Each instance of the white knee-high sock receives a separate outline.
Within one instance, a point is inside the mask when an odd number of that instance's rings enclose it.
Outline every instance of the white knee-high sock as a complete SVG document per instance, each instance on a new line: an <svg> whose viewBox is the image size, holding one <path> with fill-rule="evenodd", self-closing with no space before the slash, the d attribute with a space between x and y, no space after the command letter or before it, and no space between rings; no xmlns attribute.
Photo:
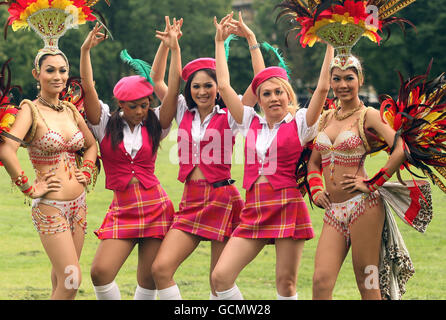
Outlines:
<svg viewBox="0 0 446 320"><path fill-rule="evenodd" d="M137 285L134 296L134 300L156 300L157 291L156 289L152 290L143 288L138 285Z"/></svg>
<svg viewBox="0 0 446 320"><path fill-rule="evenodd" d="M281 296L278 292L277 295L277 300L298 300L298 294L296 291L296 294L292 296L287 297Z"/></svg>
<svg viewBox="0 0 446 320"><path fill-rule="evenodd" d="M225 291L219 292L216 291L217 295L219 300L243 300L243 297L237 285L233 285L235 286L230 289Z"/></svg>
<svg viewBox="0 0 446 320"><path fill-rule="evenodd" d="M158 296L160 300L182 300L182 299L179 288L176 284L172 286L165 289L159 290L158 291Z"/></svg>
<svg viewBox="0 0 446 320"><path fill-rule="evenodd" d="M119 288L115 281L114 281L110 283L102 286L94 286L94 290L96 295L97 300L121 300L121 296Z"/></svg>

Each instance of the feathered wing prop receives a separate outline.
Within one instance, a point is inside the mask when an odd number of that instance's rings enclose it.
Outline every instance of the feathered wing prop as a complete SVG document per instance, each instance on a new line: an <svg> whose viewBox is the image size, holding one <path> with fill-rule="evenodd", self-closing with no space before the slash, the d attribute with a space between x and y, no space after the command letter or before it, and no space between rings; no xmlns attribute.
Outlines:
<svg viewBox="0 0 446 320"><path fill-rule="evenodd" d="M426 73L403 81L403 76L399 73L401 84L397 100L387 95L381 96L381 116L396 132L396 137L401 137L405 143L405 154L407 158L403 165L412 175L419 177L410 169L411 165L419 169L436 185L446 194L446 187L439 177L434 173L433 169L444 178L446 178L446 83L444 73L432 80L428 81L432 60ZM372 139L376 150L383 149L390 153L394 149L386 146L384 141L375 135Z"/></svg>
<svg viewBox="0 0 446 320"><path fill-rule="evenodd" d="M67 81L66 87L59 95L59 100L67 101L73 104L77 109L84 119L86 119L86 116L83 104L84 96L84 92L81 83L81 77L70 77Z"/></svg>
<svg viewBox="0 0 446 320"><path fill-rule="evenodd" d="M12 102L10 98L13 94L13 89L17 89L20 93L22 89L18 86L11 85L11 72L9 64L12 59L8 59L3 65L0 71L0 143L4 142L4 138L9 138L14 140L18 142L23 145L27 144L22 140L9 133L12 126L15 121L16 116L20 108Z"/></svg>
<svg viewBox="0 0 446 320"><path fill-rule="evenodd" d="M153 85L154 85L153 81L150 75L152 68L150 64L144 61L139 59L135 59L130 56L126 49L125 49L121 51L120 56L121 60L127 64L139 75L145 78Z"/></svg>

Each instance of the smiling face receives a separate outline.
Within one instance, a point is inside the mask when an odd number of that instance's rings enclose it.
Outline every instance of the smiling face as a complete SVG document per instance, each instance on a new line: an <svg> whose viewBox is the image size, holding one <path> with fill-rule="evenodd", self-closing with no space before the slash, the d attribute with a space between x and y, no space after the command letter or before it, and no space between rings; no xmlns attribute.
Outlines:
<svg viewBox="0 0 446 320"><path fill-rule="evenodd" d="M330 82L330 84L336 97L338 97L341 102L343 101L347 102L352 100L357 99L359 92L360 87L362 84L359 79L356 70L351 68L345 70L335 67L332 71Z"/></svg>
<svg viewBox="0 0 446 320"><path fill-rule="evenodd" d="M124 118L127 122L131 128L137 125L147 118L148 111L150 106L150 101L149 97L145 97L140 99L132 101L119 101L119 104L122 109L124 116Z"/></svg>
<svg viewBox="0 0 446 320"><path fill-rule="evenodd" d="M258 104L262 109L265 115L266 119L269 119L273 121L280 121L285 117L289 110L290 99L289 95L282 84L278 80L274 79L270 79L262 83L258 90Z"/></svg>
<svg viewBox="0 0 446 320"><path fill-rule="evenodd" d="M60 55L47 55L42 58L40 68L40 73L37 73L35 69L33 70L33 74L36 80L40 83L41 91L44 95L53 95L58 94L65 88L69 75L69 71L67 63L65 59Z"/></svg>
<svg viewBox="0 0 446 320"><path fill-rule="evenodd" d="M214 107L216 99L217 93L217 83L206 71L201 70L196 73L191 81L190 86L190 94L198 109L206 110Z"/></svg>

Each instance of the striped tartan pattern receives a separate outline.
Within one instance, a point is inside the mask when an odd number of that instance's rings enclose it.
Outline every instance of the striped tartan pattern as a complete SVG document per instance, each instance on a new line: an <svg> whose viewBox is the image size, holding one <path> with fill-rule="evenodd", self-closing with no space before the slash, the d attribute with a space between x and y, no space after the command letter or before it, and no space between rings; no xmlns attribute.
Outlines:
<svg viewBox="0 0 446 320"><path fill-rule="evenodd" d="M239 222L239 214L245 204L240 194L234 185L223 186L218 188L214 188L205 180L197 180L195 181L187 181L185 184L182 199L179 205L179 210L175 215L171 228L178 229L202 237L206 240L212 240L223 241L230 236L232 232Z"/></svg>
<svg viewBox="0 0 446 320"><path fill-rule="evenodd" d="M231 236L246 238L271 238L269 239L283 238L304 239L308 240L314 238L314 233L309 214L308 209L298 188L285 188L275 191L269 183L256 183L250 190L246 192L246 204L240 215L240 223Z"/></svg>
<svg viewBox="0 0 446 320"><path fill-rule="evenodd" d="M101 226L95 233L99 239L115 239L144 238L149 237L163 239L169 228L175 211L172 203L168 196L160 184L158 184L148 189L139 184L132 184L122 191L114 191L114 197L103 222Z"/></svg>

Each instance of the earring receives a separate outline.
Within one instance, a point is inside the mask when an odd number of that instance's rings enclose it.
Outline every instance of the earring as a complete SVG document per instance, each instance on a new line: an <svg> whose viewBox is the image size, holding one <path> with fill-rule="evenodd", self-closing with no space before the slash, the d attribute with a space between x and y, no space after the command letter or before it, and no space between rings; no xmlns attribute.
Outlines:
<svg viewBox="0 0 446 320"><path fill-rule="evenodd" d="M36 87L39 92L41 89L40 83L38 82L37 81Z"/></svg>

